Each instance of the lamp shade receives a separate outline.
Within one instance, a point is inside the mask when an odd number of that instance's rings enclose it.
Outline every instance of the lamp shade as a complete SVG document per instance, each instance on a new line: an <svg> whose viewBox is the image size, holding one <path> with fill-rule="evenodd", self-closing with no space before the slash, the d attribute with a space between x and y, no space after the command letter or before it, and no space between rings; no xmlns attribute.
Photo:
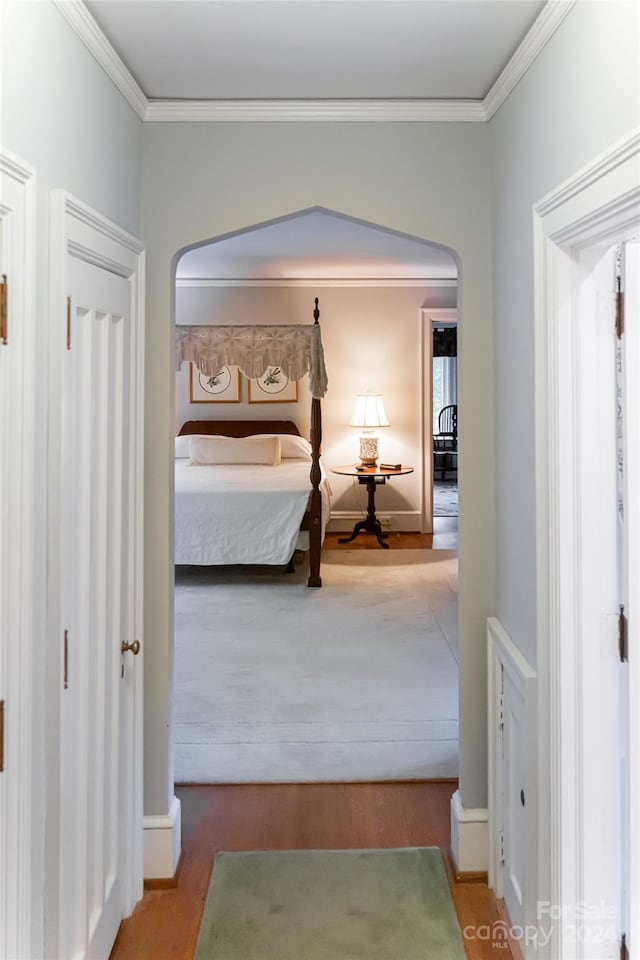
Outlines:
<svg viewBox="0 0 640 960"><path fill-rule="evenodd" d="M350 423L351 426L366 428L368 429L380 427L385 427L390 425L385 412L381 395L366 394L368 395L357 395L355 402L353 414Z"/></svg>

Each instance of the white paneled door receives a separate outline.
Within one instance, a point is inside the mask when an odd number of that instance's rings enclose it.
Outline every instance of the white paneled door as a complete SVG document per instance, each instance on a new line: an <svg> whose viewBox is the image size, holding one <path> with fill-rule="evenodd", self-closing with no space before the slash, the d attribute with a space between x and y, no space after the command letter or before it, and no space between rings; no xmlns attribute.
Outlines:
<svg viewBox="0 0 640 960"><path fill-rule="evenodd" d="M53 227L60 254L52 281L52 296L63 299L59 380L60 416L53 429L59 438L59 512L54 540L59 557L59 775L60 779L58 928L57 947L60 957L107 959L121 921L141 893L142 814L140 793L141 687L141 434L142 400L140 361L142 340L140 280L141 250L136 240L62 193L54 197Z"/></svg>

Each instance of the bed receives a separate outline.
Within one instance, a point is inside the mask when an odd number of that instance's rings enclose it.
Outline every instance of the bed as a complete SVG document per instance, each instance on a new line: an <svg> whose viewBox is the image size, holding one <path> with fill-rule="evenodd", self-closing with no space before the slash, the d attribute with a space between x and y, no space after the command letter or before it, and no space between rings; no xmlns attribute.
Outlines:
<svg viewBox="0 0 640 960"><path fill-rule="evenodd" d="M261 325L257 324L219 326L214 324L196 325L177 325L176 330L176 371L186 362L192 362L204 374L214 376L223 366L236 365L249 378L259 378L271 364L279 366L291 381L297 381L308 374L311 395L310 442L310 466L306 488L306 507L300 524L308 530L309 560L308 587L321 587L320 559L323 534L329 507L323 510L323 500L328 498L328 488L320 460L320 452L322 435L321 398L325 395L328 385L319 322L319 300L315 297L314 324ZM225 422L226 430L250 430L254 433L226 433L232 437L269 433L268 425L271 421L246 422L242 429L236 422ZM186 496L189 485L193 504L205 492L192 489L198 481L181 469L180 474ZM194 424L213 423L208 421L191 421L181 429L198 437ZM290 425L288 436L299 435L294 423ZM303 500L304 494L300 490L297 495ZM229 478L229 495L233 485ZM287 487L294 482L288 477Z"/></svg>
<svg viewBox="0 0 640 960"><path fill-rule="evenodd" d="M310 544L310 484L309 475L312 458L311 444L300 436L297 426L291 421L253 421L188 421L182 427L176 440L175 475L175 563L201 565L226 564L287 564L290 570L295 550L308 551ZM230 462L192 465L189 439L202 437L235 438L278 438L280 461L277 465ZM330 512L330 488L321 463L321 542Z"/></svg>

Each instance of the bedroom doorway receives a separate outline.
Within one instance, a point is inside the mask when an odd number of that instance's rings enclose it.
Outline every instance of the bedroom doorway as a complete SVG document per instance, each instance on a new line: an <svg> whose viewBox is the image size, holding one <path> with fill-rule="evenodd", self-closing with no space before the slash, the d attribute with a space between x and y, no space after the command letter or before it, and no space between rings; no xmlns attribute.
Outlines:
<svg viewBox="0 0 640 960"><path fill-rule="evenodd" d="M319 296L321 327L330 386L323 404L323 462L332 489L330 531L345 536L367 504L358 483L331 473L331 466L357 461L358 434L349 424L356 394L380 390L391 425L380 438L380 458L412 465L415 472L377 490L376 506L391 540L391 550L375 550L365 536L351 549L324 551L321 592L308 591L303 566L262 568L196 565L176 567L174 714L175 779L179 782L281 782L407 780L456 777L458 723L457 555L453 552L431 555L424 532L425 500L431 497L433 427L423 411L431 404L431 367L423 361L425 302L440 304L433 310L456 311L458 268L454 255L440 246L316 209L192 247L176 257L175 319L178 326L216 322L223 325L311 323L314 297ZM188 420L252 424L252 433L271 434L293 420L303 437L309 436L309 389L304 379L277 397L261 398L255 383L231 368L220 378L185 367L176 374L175 432L183 431ZM176 524L181 522L184 489L176 487ZM414 538L414 549L403 549L404 537ZM328 259L339 249L342 262ZM192 481L196 471L180 468ZM183 541L183 530L176 530L176 543Z"/></svg>

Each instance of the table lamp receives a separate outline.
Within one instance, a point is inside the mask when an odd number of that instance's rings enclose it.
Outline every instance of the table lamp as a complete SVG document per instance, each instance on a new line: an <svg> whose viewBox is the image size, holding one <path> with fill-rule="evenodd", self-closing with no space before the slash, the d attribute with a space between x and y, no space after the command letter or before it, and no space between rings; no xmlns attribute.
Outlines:
<svg viewBox="0 0 640 960"><path fill-rule="evenodd" d="M362 467L372 467L376 465L378 457L378 439L377 428L390 425L384 409L381 395L367 394L356 396L354 409L350 425L362 428L359 452Z"/></svg>

